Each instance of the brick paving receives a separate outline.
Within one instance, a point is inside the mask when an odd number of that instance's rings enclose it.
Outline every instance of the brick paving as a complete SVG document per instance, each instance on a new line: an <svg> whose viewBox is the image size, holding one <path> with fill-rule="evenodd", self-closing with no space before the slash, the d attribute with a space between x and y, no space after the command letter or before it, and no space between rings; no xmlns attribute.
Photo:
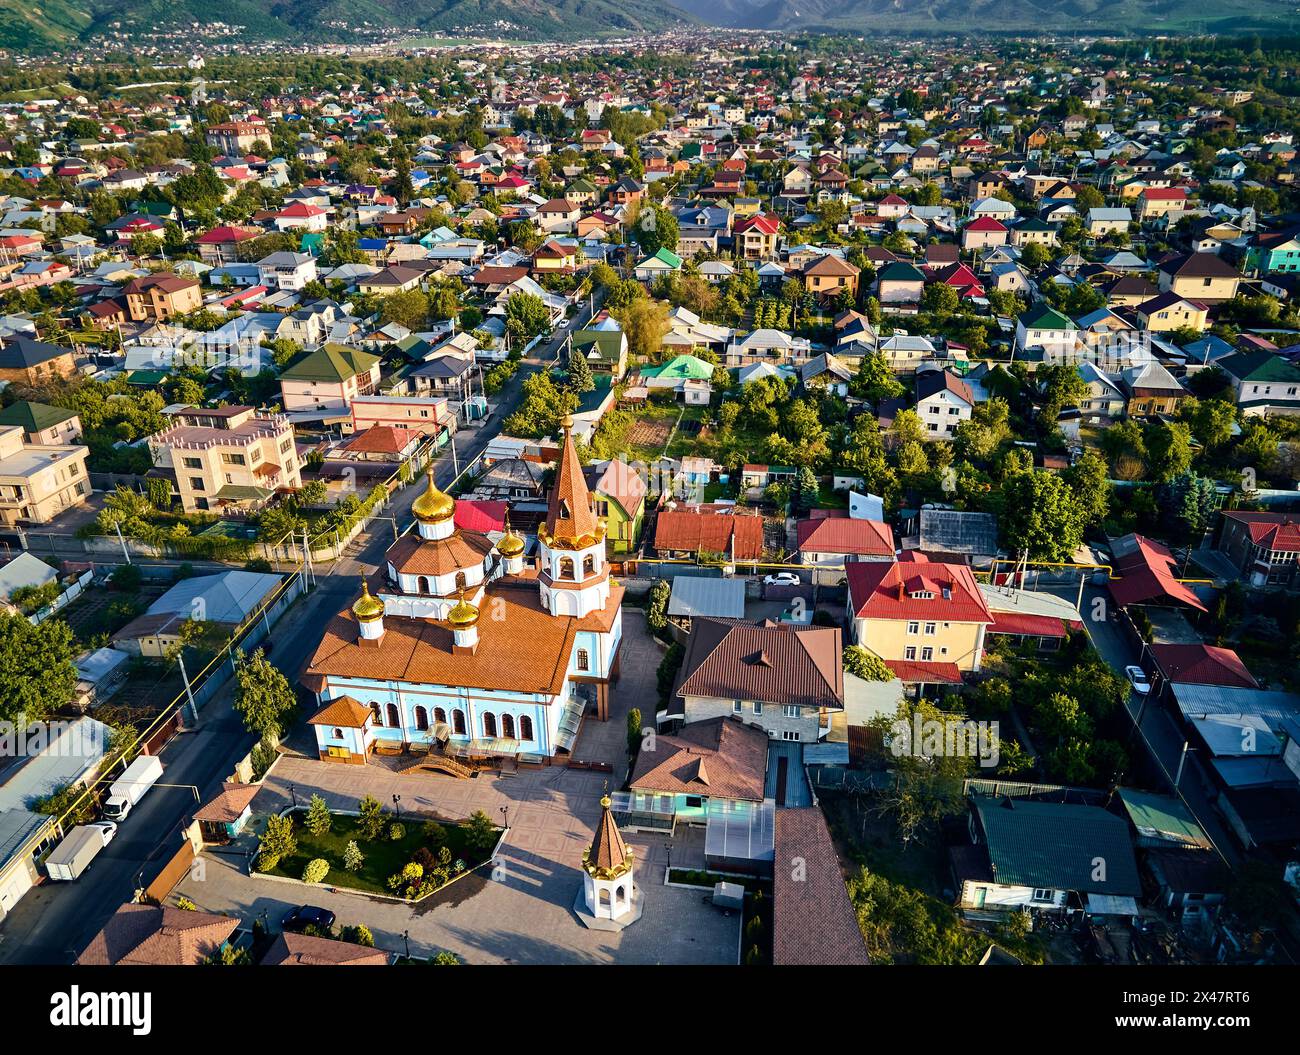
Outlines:
<svg viewBox="0 0 1300 1055"><path fill-rule="evenodd" d="M370 793L391 809L396 793L403 813L460 820L481 809L498 825L508 818L509 830L495 866L464 879L417 907L323 887L315 890L246 875L251 840L204 855L206 874L184 880L173 894L187 896L204 910L239 913L247 922L264 913L273 926L287 908L306 901L334 910L341 924L366 923L381 948L404 952L403 931L415 956L449 948L470 963L737 963L740 914L725 915L708 904L708 891L664 887L669 841L660 835L626 835L636 858L636 879L645 899L644 918L621 933L588 931L571 909L581 882L580 860L592 837L604 786L619 787L625 778L626 712L635 704L652 715L659 648L646 636L640 611L627 610L622 675L612 696L609 722L586 721L574 756L615 763L615 776L558 767L521 771L510 778L484 773L467 781L429 772L398 774L380 759L370 766L347 766L294 756L281 757L253 803L257 829L267 816L319 793L333 809L355 809L358 798ZM673 866L703 867L703 832L682 831L672 845Z"/></svg>

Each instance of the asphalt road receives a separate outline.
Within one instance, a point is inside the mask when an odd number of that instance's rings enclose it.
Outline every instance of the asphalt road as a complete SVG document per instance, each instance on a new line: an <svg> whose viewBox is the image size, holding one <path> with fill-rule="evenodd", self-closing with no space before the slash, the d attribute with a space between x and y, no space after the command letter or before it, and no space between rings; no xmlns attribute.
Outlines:
<svg viewBox="0 0 1300 1055"><path fill-rule="evenodd" d="M233 683L204 707L196 727L177 736L160 754L165 767L163 783L188 786L154 788L121 824L117 836L76 882L46 882L29 892L0 924L0 964L66 964L72 961L113 914L142 884L147 886L181 845L181 833L199 804L211 798L256 741L232 709ZM358 596L361 576L378 568L393 537L393 520L376 519L348 548L340 560L316 568L316 588L293 605L272 630L272 661L294 683L318 643L323 625ZM475 428L463 430L454 440L458 465L463 468L479 456L521 399L523 381L537 370L550 368L571 329L580 328L592 315L585 303L571 325L563 326L527 360L497 396L493 415ZM394 519L400 532L411 522L410 506L424 489L413 484L394 497L385 515ZM455 475L451 453L445 450L433 467L439 486L448 486Z"/></svg>

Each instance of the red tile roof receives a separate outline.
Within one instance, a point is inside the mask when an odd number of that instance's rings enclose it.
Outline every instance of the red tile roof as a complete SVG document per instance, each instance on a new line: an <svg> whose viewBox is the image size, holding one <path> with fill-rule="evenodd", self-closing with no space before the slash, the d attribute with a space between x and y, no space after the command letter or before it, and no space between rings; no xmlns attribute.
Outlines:
<svg viewBox="0 0 1300 1055"><path fill-rule="evenodd" d="M685 725L677 735L657 735L653 750L642 748L627 786L631 789L754 802L764 801L768 737L765 731L732 718L721 717Z"/></svg>
<svg viewBox="0 0 1300 1055"><path fill-rule="evenodd" d="M1273 551L1300 551L1300 520L1289 514L1224 510L1222 516L1246 525L1252 542Z"/></svg>
<svg viewBox="0 0 1300 1055"><path fill-rule="evenodd" d="M988 633L1024 636L1051 637L1064 637L1069 629L1082 629L1082 624L1077 621L1068 621L1052 616L1000 611L994 614L994 622L988 628Z"/></svg>
<svg viewBox="0 0 1300 1055"><path fill-rule="evenodd" d="M1174 600L1206 612L1205 606L1191 589L1178 581L1175 572L1176 563L1169 549L1136 533L1115 540L1112 544L1112 569L1119 577L1108 584L1113 600L1122 607L1133 604Z"/></svg>
<svg viewBox="0 0 1300 1055"><path fill-rule="evenodd" d="M855 617L900 620L940 620L958 622L993 623L994 619L969 568L965 566L912 559L898 562L853 562L846 567L851 607ZM926 593L934 595L928 598L913 596Z"/></svg>
<svg viewBox="0 0 1300 1055"><path fill-rule="evenodd" d="M1260 688L1236 652L1232 649L1201 644L1156 644L1149 646L1149 652L1162 673L1171 682L1250 688Z"/></svg>
<svg viewBox="0 0 1300 1055"><path fill-rule="evenodd" d="M842 517L828 517L800 521L797 526L798 549L802 552L839 554L894 556L895 550L892 528L882 522Z"/></svg>
<svg viewBox="0 0 1300 1055"><path fill-rule="evenodd" d="M962 678L960 670L955 663L894 660L886 660L885 663L897 679L908 684L962 684Z"/></svg>

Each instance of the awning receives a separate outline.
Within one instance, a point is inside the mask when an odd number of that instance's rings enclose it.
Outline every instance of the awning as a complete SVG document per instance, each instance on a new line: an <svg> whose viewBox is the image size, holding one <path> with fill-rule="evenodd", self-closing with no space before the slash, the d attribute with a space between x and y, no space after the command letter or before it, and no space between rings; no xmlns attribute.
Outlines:
<svg viewBox="0 0 1300 1055"><path fill-rule="evenodd" d="M219 501L265 501L274 495L275 490L246 485L225 484L219 489L215 496Z"/></svg>

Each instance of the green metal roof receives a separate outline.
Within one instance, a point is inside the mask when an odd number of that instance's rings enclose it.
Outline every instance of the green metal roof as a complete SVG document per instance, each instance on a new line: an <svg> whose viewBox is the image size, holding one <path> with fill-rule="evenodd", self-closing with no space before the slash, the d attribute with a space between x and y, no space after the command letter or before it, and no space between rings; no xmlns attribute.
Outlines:
<svg viewBox="0 0 1300 1055"><path fill-rule="evenodd" d="M281 375L282 380L341 382L369 371L380 361L380 357L343 345L330 343L315 351L284 370Z"/></svg>
<svg viewBox="0 0 1300 1055"><path fill-rule="evenodd" d="M682 354L660 367L642 368L642 376L683 379L708 380L712 378L714 368L709 362L692 355Z"/></svg>
<svg viewBox="0 0 1300 1055"><path fill-rule="evenodd" d="M1134 826L1140 835L1206 847L1210 846L1210 842L1202 829L1182 802L1174 797L1130 789L1120 788L1118 794Z"/></svg>
<svg viewBox="0 0 1300 1055"><path fill-rule="evenodd" d="M1040 303L1022 314L1019 320L1026 328L1037 329L1048 329L1071 330L1076 328L1070 319L1063 314L1044 303Z"/></svg>
<svg viewBox="0 0 1300 1055"><path fill-rule="evenodd" d="M34 433L54 426L77 416L74 411L45 404L27 401L20 401L0 411L0 425L19 425L27 432Z"/></svg>
<svg viewBox="0 0 1300 1055"><path fill-rule="evenodd" d="M998 884L1105 894L1138 896L1142 891L1128 828L1122 819L1097 806L1061 804L987 797L974 800L986 841L994 878Z"/></svg>

